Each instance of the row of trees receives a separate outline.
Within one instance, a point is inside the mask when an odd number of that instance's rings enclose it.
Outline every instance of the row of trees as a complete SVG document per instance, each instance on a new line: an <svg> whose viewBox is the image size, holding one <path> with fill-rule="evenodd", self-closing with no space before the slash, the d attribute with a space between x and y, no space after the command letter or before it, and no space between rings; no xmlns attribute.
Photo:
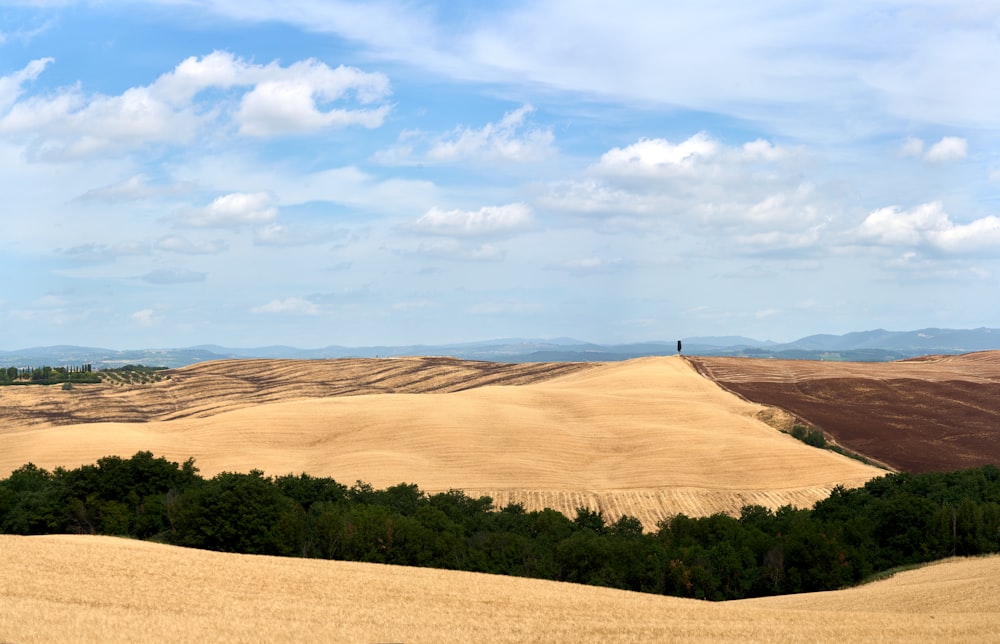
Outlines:
<svg viewBox="0 0 1000 644"><path fill-rule="evenodd" d="M77 366L50 366L17 368L13 366L5 368L0 368L0 385L39 384L43 385L65 383L93 383L100 382L100 376L94 372L90 363Z"/></svg>
<svg viewBox="0 0 1000 644"><path fill-rule="evenodd" d="M128 364L120 367L95 371L90 363L77 366L8 367L0 369L0 385L42 385L84 383L99 383L105 381L115 384L144 384L160 381L170 376L164 374L166 367L152 367Z"/></svg>
<svg viewBox="0 0 1000 644"><path fill-rule="evenodd" d="M838 588L857 583L882 570L951 556L1000 552L1000 469L991 466L946 474L889 474L853 491L841 488L811 509L744 507L739 518L720 515L696 519L679 514L646 533L638 520L627 516L609 524L601 513L580 509L573 520L551 509L529 512L516 503L497 510L489 497L471 498L459 491L428 495L411 483L378 490L360 482L348 487L331 479L303 474L269 477L260 472L220 474L207 480L199 476L193 460L178 464L142 451L131 458L105 457L93 465L51 472L28 464L0 482L0 531L21 534L77 532L122 535L220 551L297 556L459 569L594 584L638 591L717 600Z"/></svg>

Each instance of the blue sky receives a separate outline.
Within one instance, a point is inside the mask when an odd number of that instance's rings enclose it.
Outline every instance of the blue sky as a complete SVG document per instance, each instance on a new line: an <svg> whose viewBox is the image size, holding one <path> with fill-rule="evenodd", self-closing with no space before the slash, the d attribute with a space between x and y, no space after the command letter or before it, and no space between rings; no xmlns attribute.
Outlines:
<svg viewBox="0 0 1000 644"><path fill-rule="evenodd" d="M1000 326L1000 6L985 2L704 2L688 8L655 2L535 2L485 3L184 0L79 2L0 2L0 349L65 343L130 349L204 344L324 346L461 342L502 337L568 337L607 343L732 334L783 341L811 334L885 328Z"/></svg>

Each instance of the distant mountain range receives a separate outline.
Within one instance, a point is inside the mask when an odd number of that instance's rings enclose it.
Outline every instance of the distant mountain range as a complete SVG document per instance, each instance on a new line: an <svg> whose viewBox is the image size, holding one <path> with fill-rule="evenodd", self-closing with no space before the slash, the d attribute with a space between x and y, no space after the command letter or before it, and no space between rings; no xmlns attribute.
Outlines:
<svg viewBox="0 0 1000 644"><path fill-rule="evenodd" d="M209 360L259 358L325 359L356 357L446 356L464 359L507 362L592 361L616 361L645 356L674 355L677 341L661 341L616 345L600 345L566 338L544 340L504 339L446 345L425 345L350 347L332 346L316 349L302 349L286 346L239 348L206 345L184 348L120 350L73 346L51 346L0 352L0 366L9 367L77 365L87 363L98 369L134 364L172 368ZM926 328L914 331L896 332L881 329L840 335L812 335L786 344L737 336L682 338L682 352L693 355L764 357L794 359L857 361L886 361L931 354L955 354L1000 348L1000 329L983 328L967 330Z"/></svg>

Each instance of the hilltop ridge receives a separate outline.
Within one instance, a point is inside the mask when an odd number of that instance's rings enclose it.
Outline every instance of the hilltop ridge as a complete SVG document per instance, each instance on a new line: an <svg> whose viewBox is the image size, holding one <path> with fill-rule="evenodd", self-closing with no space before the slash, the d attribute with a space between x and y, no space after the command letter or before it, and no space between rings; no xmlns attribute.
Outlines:
<svg viewBox="0 0 1000 644"><path fill-rule="evenodd" d="M676 340L639 342L623 344L600 344L567 338L535 339L506 338L473 342L435 345L387 345L350 347L334 345L312 349L278 345L244 348L235 348L209 344L183 348L159 348L124 350L64 345L0 351L0 366L27 366L90 363L99 368L112 368L131 363L174 368L211 360L256 358L265 359L319 359L436 356L500 362L609 362L648 356L663 356L676 354ZM931 354L953 354L1000 349L1000 329L981 328L965 330L927 328L913 331L894 332L881 329L837 335L811 335L792 342L781 343L737 336L682 337L684 355L771 357L818 360L863 361L886 361Z"/></svg>

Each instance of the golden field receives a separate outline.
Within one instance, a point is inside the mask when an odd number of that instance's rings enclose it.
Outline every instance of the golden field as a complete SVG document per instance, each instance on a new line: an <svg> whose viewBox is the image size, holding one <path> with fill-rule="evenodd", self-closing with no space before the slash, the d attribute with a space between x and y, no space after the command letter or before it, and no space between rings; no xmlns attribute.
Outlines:
<svg viewBox="0 0 1000 644"><path fill-rule="evenodd" d="M29 460L45 468L78 466L112 453L127 457L142 449L180 462L193 456L204 475L259 468L270 474L306 472L350 484L359 479L380 487L408 481L431 493L453 488L493 496L499 506L517 500L531 509L553 507L572 515L579 506L602 510L611 521L624 513L638 517L648 529L668 515L735 512L746 503L811 505L836 485L858 486L884 471L800 443L773 428L790 420L786 414L728 393L680 358L649 358L610 364L504 365L425 358L392 360L242 361L207 363L171 371L169 380L136 386L8 387L0 391L0 477ZM206 552L109 537L55 535L39 537L0 536L0 642L97 641L674 641L935 642L1000 641L1000 557L948 560L862 587L832 592L712 603L553 582L450 571Z"/></svg>
<svg viewBox="0 0 1000 644"><path fill-rule="evenodd" d="M317 361L239 361L207 363L173 371L169 381L129 387L80 386L71 391L37 387L7 387L2 395L4 427L0 432L0 477L29 461L43 467L75 467L112 454L127 457L142 449L180 462L193 456L203 475L259 468L272 475L305 472L350 484L359 479L380 488L406 481L430 492L459 488L471 495L491 495L498 506L521 501L529 510L551 507L573 516L578 506L602 511L611 521L626 513L639 518L649 530L665 517L682 512L694 516L737 511L745 504L810 506L837 485L856 486L884 472L830 452L808 447L759 420L776 412L741 399L704 378L679 356L603 364L500 365L440 359ZM121 421L98 423L104 413Z"/></svg>
<svg viewBox="0 0 1000 644"><path fill-rule="evenodd" d="M392 641L420 642L635 641L845 642L854 641L941 642L1000 641L1000 557L948 560L865 586L840 591L719 603L712 603L553 582L439 570L206 552L108 537L80 536L0 537L0 642L253 641L363 642Z"/></svg>

